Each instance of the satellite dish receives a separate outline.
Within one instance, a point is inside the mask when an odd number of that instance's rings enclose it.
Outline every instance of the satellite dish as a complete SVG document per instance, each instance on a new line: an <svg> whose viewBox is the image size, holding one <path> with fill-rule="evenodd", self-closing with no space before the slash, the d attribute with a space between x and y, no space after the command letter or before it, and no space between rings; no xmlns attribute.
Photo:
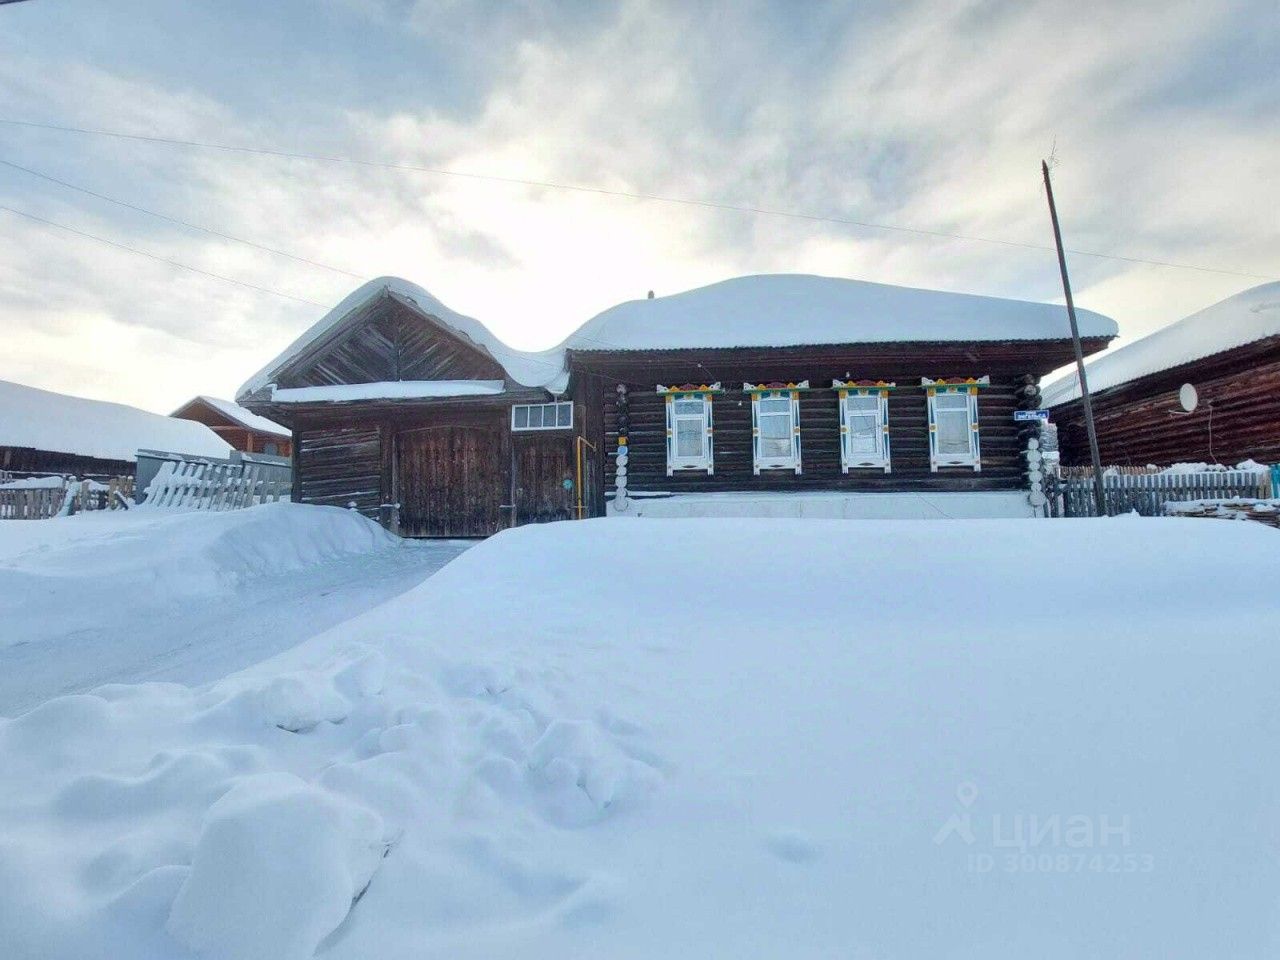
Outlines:
<svg viewBox="0 0 1280 960"><path fill-rule="evenodd" d="M1195 410L1199 401L1198 393L1195 387L1189 383L1185 383L1180 388L1178 394L1179 403L1184 411L1189 413Z"/></svg>

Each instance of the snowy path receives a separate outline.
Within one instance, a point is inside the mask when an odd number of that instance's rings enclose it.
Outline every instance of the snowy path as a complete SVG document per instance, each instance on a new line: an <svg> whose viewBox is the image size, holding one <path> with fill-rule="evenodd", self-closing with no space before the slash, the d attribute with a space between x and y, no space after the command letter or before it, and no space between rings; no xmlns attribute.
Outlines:
<svg viewBox="0 0 1280 960"><path fill-rule="evenodd" d="M29 643L0 646L0 716L14 716L53 697L90 690L102 684L165 681L198 684L210 682L287 649L416 586L470 546L470 542L405 542L398 548L357 556L336 558L302 570L270 576L242 586L231 593L191 599L164 609L144 610L140 617L114 615L93 627Z"/></svg>

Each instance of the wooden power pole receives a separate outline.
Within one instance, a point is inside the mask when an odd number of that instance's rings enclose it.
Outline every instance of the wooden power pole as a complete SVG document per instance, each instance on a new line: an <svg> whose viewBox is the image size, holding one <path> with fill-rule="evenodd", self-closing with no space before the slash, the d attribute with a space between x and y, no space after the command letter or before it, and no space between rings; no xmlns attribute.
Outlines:
<svg viewBox="0 0 1280 960"><path fill-rule="evenodd" d="M1054 235L1075 354L1078 379L1081 390L1083 412L1085 417L1094 477L1094 490L1098 517L1105 517L1107 514L1100 453L1086 374L1082 347L1074 305L1049 169L1047 161L1042 161L1042 170Z"/></svg>

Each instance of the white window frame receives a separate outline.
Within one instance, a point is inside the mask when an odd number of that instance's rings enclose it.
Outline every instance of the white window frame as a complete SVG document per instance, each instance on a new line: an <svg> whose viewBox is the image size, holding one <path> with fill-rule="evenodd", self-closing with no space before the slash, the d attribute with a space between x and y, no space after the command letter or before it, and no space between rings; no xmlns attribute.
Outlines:
<svg viewBox="0 0 1280 960"><path fill-rule="evenodd" d="M714 474L713 415L712 396L719 391L718 384L704 390L671 390L659 385L658 391L664 394L666 423L666 453L667 475L690 472L704 472L709 475ZM676 452L676 424L677 420L698 420L700 432L703 440L701 453L697 456L678 456ZM702 412L700 418L684 415L677 416L675 405L679 400L697 399L702 401Z"/></svg>
<svg viewBox="0 0 1280 960"><path fill-rule="evenodd" d="M540 432L573 429L573 401L554 401L554 402L535 404L516 404L511 407L511 432ZM516 422L516 415L518 410L531 411L534 407L544 411L542 416L545 420L545 411L548 407L554 409L556 422L553 426L542 425L535 427L528 426L528 417L526 413L526 426L518 426ZM560 411L565 408L569 410L569 421L566 425L559 423Z"/></svg>
<svg viewBox="0 0 1280 960"><path fill-rule="evenodd" d="M750 384L744 384L744 389L750 392L752 405L752 437L753 471L757 476L764 470L790 470L796 474L802 473L801 440L799 422L799 391L795 389L762 390ZM762 452L762 438L760 426L761 412L760 404L762 400L780 400L788 400L787 413L789 422L791 442L788 455L784 457L765 457ZM806 381L801 387L807 387ZM768 414L775 417L779 414Z"/></svg>
<svg viewBox="0 0 1280 960"><path fill-rule="evenodd" d="M922 378L922 384L927 390L931 472L937 472L940 468L957 467L967 467L976 472L981 472L980 427L978 407L979 387L989 385L991 379L985 376L980 379L956 383L950 383ZM938 416L937 399L939 395L962 395L967 399L966 408L968 419L968 451L963 454L941 454L938 448Z"/></svg>
<svg viewBox="0 0 1280 960"><path fill-rule="evenodd" d="M859 387L847 386L842 381L836 381L832 383L838 390L842 473L847 473L852 469L879 469L886 473L891 472L891 451L888 412L889 389L896 385ZM848 401L852 398L869 398L876 398L876 435L879 440L877 452L871 455L853 450L853 430Z"/></svg>

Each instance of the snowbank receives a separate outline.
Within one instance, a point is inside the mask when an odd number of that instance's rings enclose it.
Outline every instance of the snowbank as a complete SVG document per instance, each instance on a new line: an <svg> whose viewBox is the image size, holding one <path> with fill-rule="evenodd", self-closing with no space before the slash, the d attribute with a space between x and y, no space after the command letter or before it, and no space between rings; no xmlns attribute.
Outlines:
<svg viewBox="0 0 1280 960"><path fill-rule="evenodd" d="M363 958L939 957L1274 956L1278 947L1280 766L1269 746L1280 733L1277 532L1254 524L1192 524L1181 520L967 521L607 520L528 527L483 542L415 590L284 655L209 687L123 686L51 702L0 727L0 938L13 958Z"/></svg>
<svg viewBox="0 0 1280 960"><path fill-rule="evenodd" d="M1087 363L1086 374L1091 392L1100 391L1240 346L1280 334L1280 282L1272 282L1249 289L1168 325L1142 338L1115 348ZM1043 388L1043 403L1050 408L1080 398L1078 377L1074 370Z"/></svg>
<svg viewBox="0 0 1280 960"><path fill-rule="evenodd" d="M83 629L106 618L164 609L186 599L228 593L249 579L276 576L343 555L357 555L393 546L395 541L378 526L354 512L334 508L275 503L238 511L165 513L143 510L93 512L49 520L0 522L0 645L32 642Z"/></svg>
<svg viewBox="0 0 1280 960"><path fill-rule="evenodd" d="M205 425L185 420L174 419L127 406L41 390L16 383L0 381L0 446L24 447L110 460L135 461L137 449L157 449L201 456L226 457L233 449Z"/></svg>

